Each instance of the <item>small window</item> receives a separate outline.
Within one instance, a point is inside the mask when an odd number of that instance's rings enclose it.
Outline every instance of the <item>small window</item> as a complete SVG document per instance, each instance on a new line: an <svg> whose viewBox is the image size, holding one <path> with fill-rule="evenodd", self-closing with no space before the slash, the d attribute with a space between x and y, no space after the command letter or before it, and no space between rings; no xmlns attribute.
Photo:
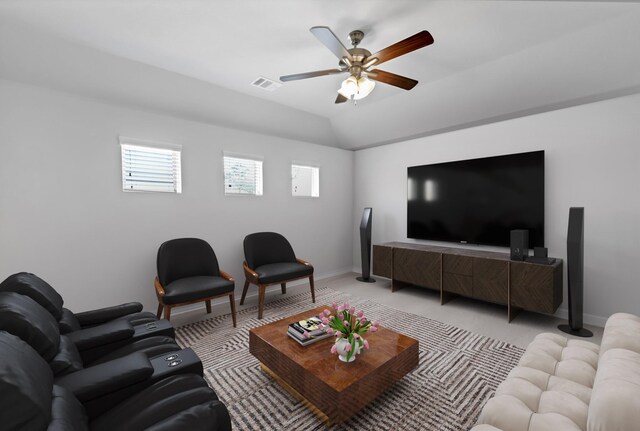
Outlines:
<svg viewBox="0 0 640 431"><path fill-rule="evenodd" d="M120 137L122 164L122 184L124 192L158 192L181 193L181 146L148 142L135 139Z"/></svg>
<svg viewBox="0 0 640 431"><path fill-rule="evenodd" d="M242 195L263 196L263 161L257 157L237 156L225 153L223 157L224 163L224 188L225 195Z"/></svg>
<svg viewBox="0 0 640 431"><path fill-rule="evenodd" d="M301 165L297 164L292 164L292 169L291 173L292 177L292 196L319 197L319 167Z"/></svg>

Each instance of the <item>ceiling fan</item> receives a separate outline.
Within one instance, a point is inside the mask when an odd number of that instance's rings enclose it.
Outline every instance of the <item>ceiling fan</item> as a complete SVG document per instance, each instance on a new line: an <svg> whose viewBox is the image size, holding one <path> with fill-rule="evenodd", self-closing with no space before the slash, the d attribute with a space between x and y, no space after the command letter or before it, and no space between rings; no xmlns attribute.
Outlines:
<svg viewBox="0 0 640 431"><path fill-rule="evenodd" d="M329 27L317 26L310 29L311 33L339 59L338 68L281 76L280 80L284 82L336 74L349 73L349 77L343 81L335 102L337 104L352 100L356 101L369 95L373 89L376 81L395 86L406 90L410 90L417 85L418 81L378 69L369 70L374 66L429 45L435 41L429 32L425 30L372 54L368 50L357 47L364 37L364 33L359 30L355 30L348 34L353 48L347 49Z"/></svg>

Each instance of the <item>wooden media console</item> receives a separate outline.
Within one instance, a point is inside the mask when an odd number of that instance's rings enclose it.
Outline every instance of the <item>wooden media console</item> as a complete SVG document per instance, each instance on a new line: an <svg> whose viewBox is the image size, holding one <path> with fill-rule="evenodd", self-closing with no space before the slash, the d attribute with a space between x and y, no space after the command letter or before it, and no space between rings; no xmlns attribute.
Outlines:
<svg viewBox="0 0 640 431"><path fill-rule="evenodd" d="M411 285L440 291L441 305L458 296L473 298L507 306L508 320L511 321L522 309L552 315L563 301L563 261L557 258L553 264L548 265L522 261L511 261L508 253L503 253L397 242L373 245L373 274L391 279L393 292L407 285Z"/></svg>

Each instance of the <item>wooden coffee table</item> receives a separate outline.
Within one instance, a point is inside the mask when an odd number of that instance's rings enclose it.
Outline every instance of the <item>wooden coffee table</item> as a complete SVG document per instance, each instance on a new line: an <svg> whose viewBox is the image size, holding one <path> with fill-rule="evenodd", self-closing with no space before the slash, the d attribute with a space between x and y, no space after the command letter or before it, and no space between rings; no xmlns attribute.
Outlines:
<svg viewBox="0 0 640 431"><path fill-rule="evenodd" d="M376 333L366 333L365 338L370 342L370 349L359 354L355 362L347 363L340 361L336 355L330 353L330 349L334 341L333 337L305 346L301 346L287 335L287 328L290 323L319 314L330 306L321 306L269 324L251 329L249 344L250 353L260 361L263 369L294 396L302 401L326 422L331 424L345 421L394 384L418 365L419 352L417 340L382 327Z"/></svg>

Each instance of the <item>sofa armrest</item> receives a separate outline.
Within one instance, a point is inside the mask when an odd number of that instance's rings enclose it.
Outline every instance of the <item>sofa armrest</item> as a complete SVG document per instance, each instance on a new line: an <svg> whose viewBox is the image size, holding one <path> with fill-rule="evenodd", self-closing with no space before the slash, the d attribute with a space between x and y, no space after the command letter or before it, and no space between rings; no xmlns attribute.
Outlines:
<svg viewBox="0 0 640 431"><path fill-rule="evenodd" d="M66 375L56 379L55 384L62 386L73 392L80 402L85 403L91 400L108 395L119 390L147 380L152 376L154 369L148 358L142 353L138 352Z"/></svg>
<svg viewBox="0 0 640 431"><path fill-rule="evenodd" d="M130 338L134 335L135 330L129 322L124 320L118 320L68 333L67 336L76 346L80 352Z"/></svg>
<svg viewBox="0 0 640 431"><path fill-rule="evenodd" d="M104 323L119 317L142 311L143 305L137 302L131 302L123 304L74 314L81 326L89 326Z"/></svg>

